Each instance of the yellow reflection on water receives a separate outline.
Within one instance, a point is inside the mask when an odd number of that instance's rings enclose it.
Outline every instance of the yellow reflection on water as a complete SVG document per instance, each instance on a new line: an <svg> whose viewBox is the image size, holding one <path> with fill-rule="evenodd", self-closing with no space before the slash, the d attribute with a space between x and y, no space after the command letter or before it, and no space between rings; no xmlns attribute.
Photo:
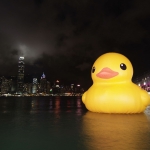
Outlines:
<svg viewBox="0 0 150 150"><path fill-rule="evenodd" d="M142 114L113 114L103 114L97 113L87 112L83 118L83 125L84 143L88 150L135 150L150 149L150 124L147 118L146 114L142 113Z"/></svg>

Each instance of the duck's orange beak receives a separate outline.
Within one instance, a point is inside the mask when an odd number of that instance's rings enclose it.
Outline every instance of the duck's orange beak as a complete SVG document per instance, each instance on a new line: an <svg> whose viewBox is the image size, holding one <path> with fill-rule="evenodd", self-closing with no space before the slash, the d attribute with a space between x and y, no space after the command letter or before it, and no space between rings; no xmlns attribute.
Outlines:
<svg viewBox="0 0 150 150"><path fill-rule="evenodd" d="M117 76L119 73L114 71L107 67L105 68L103 68L100 72L95 75L100 78L107 79Z"/></svg>

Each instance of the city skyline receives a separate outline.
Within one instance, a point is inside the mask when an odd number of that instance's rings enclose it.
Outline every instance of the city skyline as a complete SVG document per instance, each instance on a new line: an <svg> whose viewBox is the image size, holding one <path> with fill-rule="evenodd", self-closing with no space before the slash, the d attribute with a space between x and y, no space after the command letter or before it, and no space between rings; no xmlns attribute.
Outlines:
<svg viewBox="0 0 150 150"><path fill-rule="evenodd" d="M80 84L75 84L75 83L67 85L66 83L61 82L58 80L51 82L46 79L46 75L43 72L40 79L38 80L36 77L30 76L31 80L27 79L25 82L25 70L24 72L25 64L25 58L21 56L18 59L18 69L17 76L11 76L7 78L8 77L2 76L0 79L0 96L49 96L58 95L65 96L69 96L82 95L80 94L84 92L83 86L82 89Z"/></svg>
<svg viewBox="0 0 150 150"><path fill-rule="evenodd" d="M25 74L25 57L21 56L18 59L18 63L17 67L18 67L17 75L15 76L5 77L7 76L2 76L0 79L0 96L23 96L49 96L54 94L58 94L64 95L66 92L72 94L70 95L74 95L78 92L76 91L80 92L80 89L83 93L83 85L81 89L81 85L76 83L71 83L69 84L58 80L58 79L54 81L48 81L44 72L42 73L40 78L34 76L30 76Z"/></svg>
<svg viewBox="0 0 150 150"><path fill-rule="evenodd" d="M8 79L10 79L12 75L13 79L15 77L18 82L18 78L22 77L23 76L25 84L26 83L32 83L33 79L33 78L37 78L39 83L41 78L41 77L43 73L46 75L46 79L52 83L50 84L54 84L56 80L59 80L61 84L66 85L77 84L75 85L80 84L84 87L88 88L88 87L91 83L92 82L91 79L88 83L83 81L81 77L80 78L76 76L77 74L80 75L78 73L74 74L74 78L71 77L67 78L61 76L61 73L59 76L59 71L57 76L53 76L53 72L52 71L50 77L48 73L47 75L44 70L46 70L46 68L42 70L40 71L42 72L33 72L34 69L32 69L26 70L27 67L25 66L27 65L26 61L26 57L22 56L19 56L18 59L20 60L16 60L16 64L15 68L12 73L11 75L11 73L2 75L1 73L1 77L3 76L7 78ZM23 62L23 65L21 65L21 62ZM19 71L21 72L19 75L18 72ZM22 83L20 83L21 85L22 87ZM67 76L67 75L68 74L64 75ZM82 78L85 79L87 78ZM23 72L23 74L21 73Z"/></svg>

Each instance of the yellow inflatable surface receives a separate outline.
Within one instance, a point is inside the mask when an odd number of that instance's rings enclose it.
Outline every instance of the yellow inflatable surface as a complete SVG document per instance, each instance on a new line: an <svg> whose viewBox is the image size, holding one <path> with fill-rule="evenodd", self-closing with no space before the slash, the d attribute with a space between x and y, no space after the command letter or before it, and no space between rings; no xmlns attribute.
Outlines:
<svg viewBox="0 0 150 150"><path fill-rule="evenodd" d="M131 63L128 58L121 54L111 52L113 53L107 53L102 55L97 59L93 65L91 72L91 76L93 81L93 85L83 94L82 99L83 102L88 110L93 112L106 113L139 113L144 111L146 107L150 104L150 97L146 91L142 89L131 81L133 74L133 68Z"/></svg>

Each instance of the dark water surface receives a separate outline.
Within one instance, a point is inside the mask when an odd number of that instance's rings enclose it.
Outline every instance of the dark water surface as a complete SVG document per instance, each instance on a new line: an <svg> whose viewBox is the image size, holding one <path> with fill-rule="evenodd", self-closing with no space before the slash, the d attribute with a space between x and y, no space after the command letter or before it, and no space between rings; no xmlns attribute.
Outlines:
<svg viewBox="0 0 150 150"><path fill-rule="evenodd" d="M150 150L150 107L148 107L144 113L140 114L127 115L111 114L106 114L92 113L86 110L81 100L81 97L0 97L0 150L128 150Z"/></svg>

